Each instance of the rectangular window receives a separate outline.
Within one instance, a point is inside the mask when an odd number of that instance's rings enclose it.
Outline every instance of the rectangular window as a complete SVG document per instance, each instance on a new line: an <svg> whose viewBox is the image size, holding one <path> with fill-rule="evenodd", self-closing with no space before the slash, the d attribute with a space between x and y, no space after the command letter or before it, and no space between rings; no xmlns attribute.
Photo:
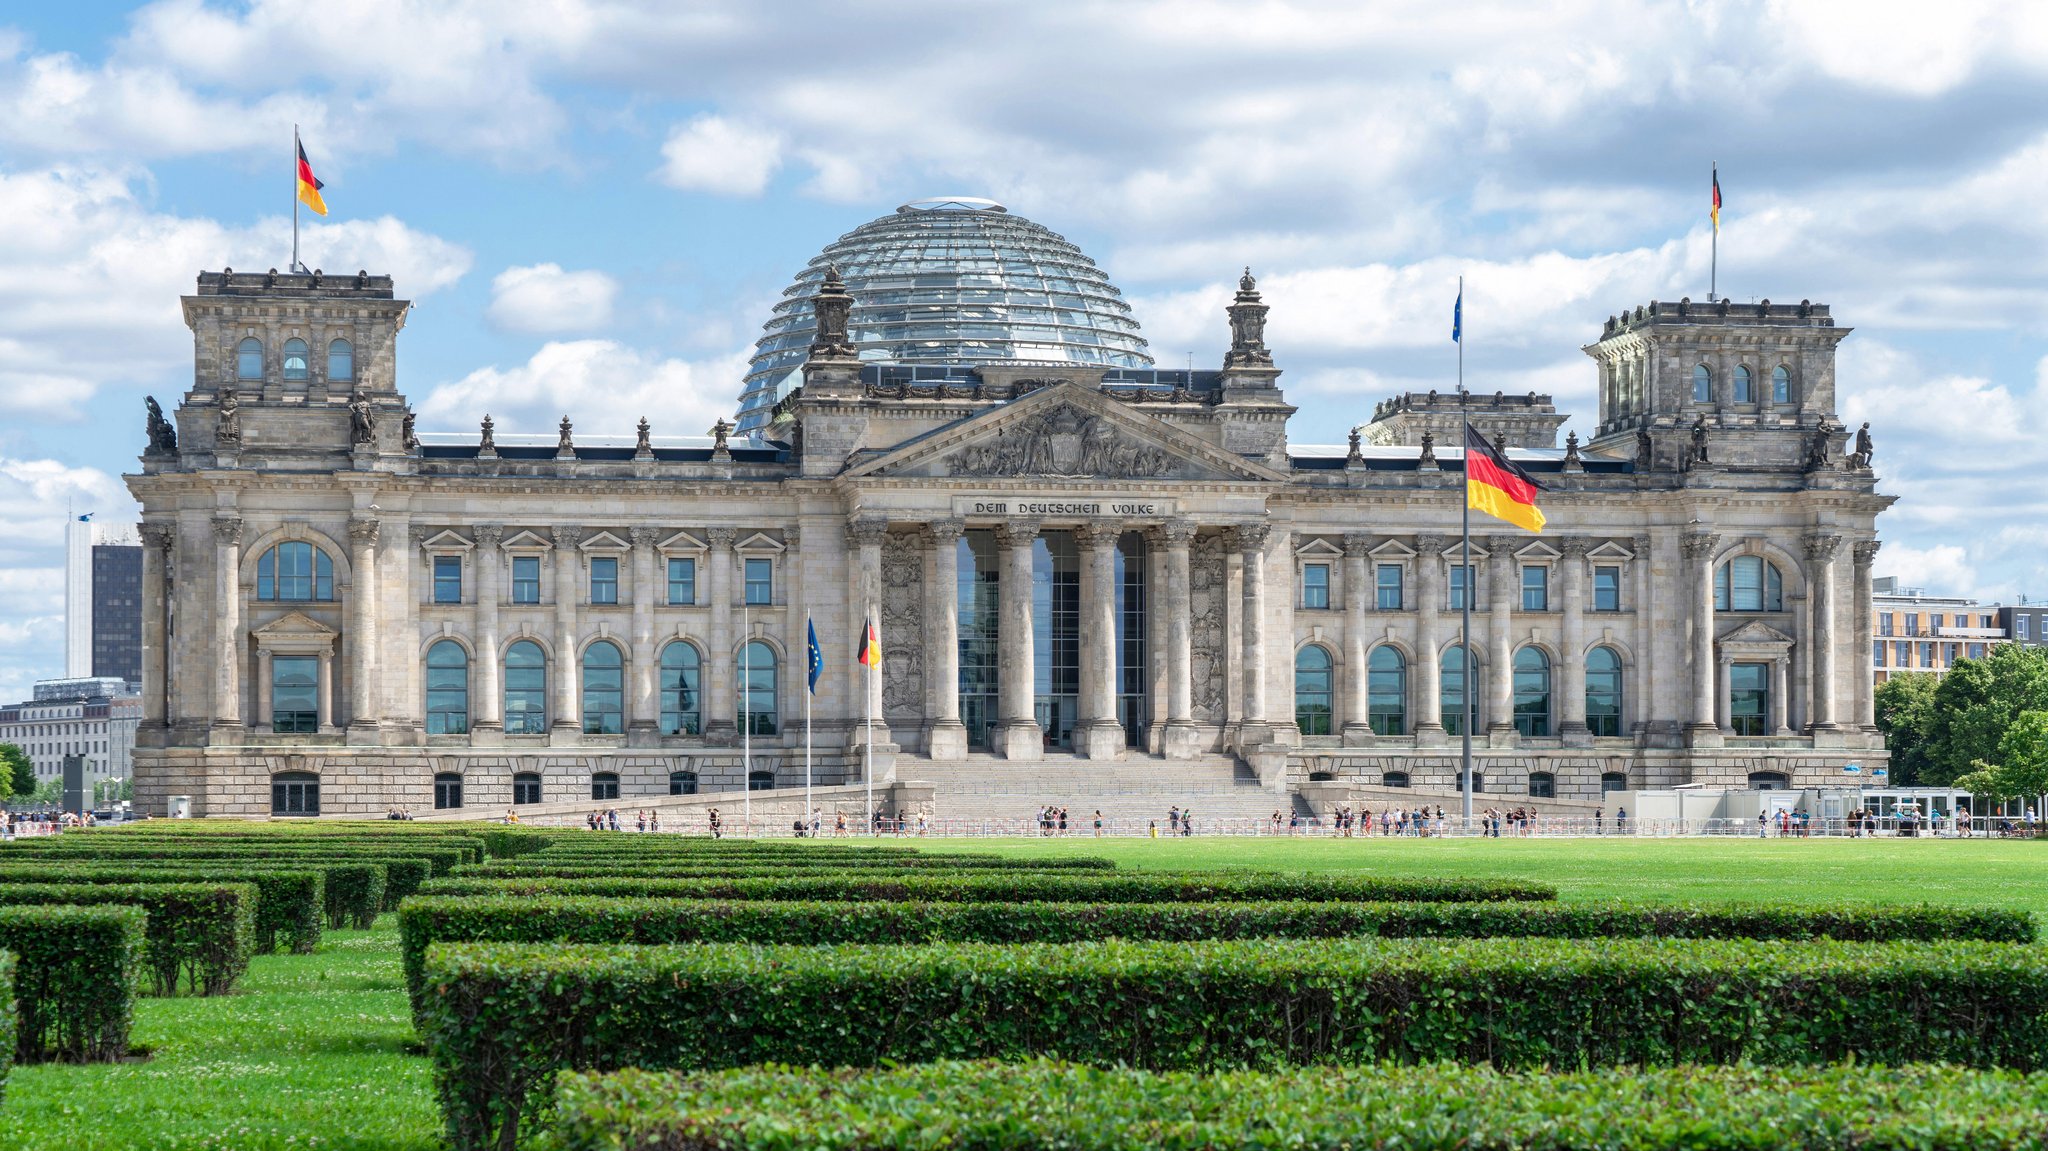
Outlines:
<svg viewBox="0 0 2048 1151"><path fill-rule="evenodd" d="M1620 608L1620 592L1621 570L1619 566L1596 566L1593 573L1594 597L1593 611L1602 612L1618 612Z"/></svg>
<svg viewBox="0 0 2048 1151"><path fill-rule="evenodd" d="M1329 597L1329 566L1325 564L1308 564L1303 566L1301 601L1302 607L1308 609L1326 609L1330 606Z"/></svg>
<svg viewBox="0 0 2048 1151"><path fill-rule="evenodd" d="M2016 638L2023 640L2030 639L2030 617L2024 616L2014 616Z"/></svg>
<svg viewBox="0 0 2048 1151"><path fill-rule="evenodd" d="M1878 615L1878 635L1890 638L1894 633L1894 617L1892 613L1886 612Z"/></svg>
<svg viewBox="0 0 2048 1151"><path fill-rule="evenodd" d="M1935 613L1930 616L1930 634L1938 634L1945 624L1945 615L1941 613Z"/></svg>
<svg viewBox="0 0 2048 1151"><path fill-rule="evenodd" d="M460 604L462 600L462 559L458 556L435 556L433 562L433 601L438 604Z"/></svg>
<svg viewBox="0 0 2048 1151"><path fill-rule="evenodd" d="M1770 714L1769 685L1769 665L1762 663L1733 663L1729 671L1731 728L1737 736L1767 736Z"/></svg>
<svg viewBox="0 0 2048 1151"><path fill-rule="evenodd" d="M1877 640L1874 644L1874 650L1873 661L1875 666L1881 667L1885 664L1886 647L1885 643Z"/></svg>
<svg viewBox="0 0 2048 1151"><path fill-rule="evenodd" d="M590 603L595 604L618 604L618 560L614 557L593 557L590 561Z"/></svg>
<svg viewBox="0 0 2048 1151"><path fill-rule="evenodd" d="M1468 590L1474 586L1473 575L1474 568L1470 565L1453 565L1450 569L1449 596L1448 610L1461 610L1467 606Z"/></svg>
<svg viewBox="0 0 2048 1151"><path fill-rule="evenodd" d="M314 733L317 729L318 660L314 656L276 656L272 657L271 712L272 731L280 733Z"/></svg>
<svg viewBox="0 0 2048 1151"><path fill-rule="evenodd" d="M512 599L515 604L538 604L540 600L540 561L538 556L514 556L512 562Z"/></svg>
<svg viewBox="0 0 2048 1151"><path fill-rule="evenodd" d="M1379 564L1376 571L1377 589L1377 607L1383 611L1397 611L1403 608L1403 572L1400 564Z"/></svg>
<svg viewBox="0 0 2048 1151"><path fill-rule="evenodd" d="M1935 668L1935 645L1930 642L1921 642L1919 646L1920 666L1924 668Z"/></svg>
<svg viewBox="0 0 2048 1151"><path fill-rule="evenodd" d="M1906 641L1901 640L1893 642L1893 666L1904 668L1911 666L1911 644Z"/></svg>
<svg viewBox="0 0 2048 1151"><path fill-rule="evenodd" d="M771 559L745 559L744 575L745 579L745 603L749 605L773 605L773 567Z"/></svg>
<svg viewBox="0 0 2048 1151"><path fill-rule="evenodd" d="M695 603L695 560L690 558L671 558L668 562L668 585L667 602L671 605L689 605Z"/></svg>
<svg viewBox="0 0 2048 1151"><path fill-rule="evenodd" d="M1524 565L1521 570L1522 610L1526 612L1540 612L1548 610L1547 592L1548 568L1542 565Z"/></svg>
<svg viewBox="0 0 2048 1151"><path fill-rule="evenodd" d="M1980 659L1984 658L1986 650L1986 645L1982 643L1972 643L1968 645L1968 658L1973 659Z"/></svg>
<svg viewBox="0 0 2048 1151"><path fill-rule="evenodd" d="M1905 634L1909 636L1916 636L1920 634L1920 617L1918 613L1910 613L1905 616Z"/></svg>

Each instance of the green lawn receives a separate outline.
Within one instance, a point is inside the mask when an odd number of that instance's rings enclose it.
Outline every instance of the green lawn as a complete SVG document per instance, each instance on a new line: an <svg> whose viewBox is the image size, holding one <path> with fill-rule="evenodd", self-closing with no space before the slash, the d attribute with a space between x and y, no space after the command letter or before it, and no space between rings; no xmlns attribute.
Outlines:
<svg viewBox="0 0 2048 1151"><path fill-rule="evenodd" d="M259 957L237 995L215 999L144 999L138 1011L135 1041L155 1049L150 1060L113 1067L32 1066L15 1069L0 1109L0 1147L31 1149L231 1149L336 1148L423 1151L441 1146L426 1061L418 1055L400 980L395 926L387 915L375 930L330 932L319 955ZM1070 839L924 842L933 849L1005 851L1021 855L1100 854L1134 868L1244 867L1534 879L1555 884L1565 899L1838 901L1848 900L1931 902L2021 908L2048 919L2048 886L2042 883L2048 843L1973 841L1350 840Z"/></svg>

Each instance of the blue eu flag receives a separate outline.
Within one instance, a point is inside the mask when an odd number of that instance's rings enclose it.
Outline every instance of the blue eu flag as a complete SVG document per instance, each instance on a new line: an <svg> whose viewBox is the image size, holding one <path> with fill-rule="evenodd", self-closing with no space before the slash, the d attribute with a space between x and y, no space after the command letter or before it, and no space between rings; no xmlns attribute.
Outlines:
<svg viewBox="0 0 2048 1151"><path fill-rule="evenodd" d="M1452 339L1456 342L1461 342L1462 338L1462 286L1461 284L1454 306L1454 317Z"/></svg>
<svg viewBox="0 0 2048 1151"><path fill-rule="evenodd" d="M824 669L824 662L814 623L807 618L808 638L808 683L811 693L815 694L816 685Z"/></svg>

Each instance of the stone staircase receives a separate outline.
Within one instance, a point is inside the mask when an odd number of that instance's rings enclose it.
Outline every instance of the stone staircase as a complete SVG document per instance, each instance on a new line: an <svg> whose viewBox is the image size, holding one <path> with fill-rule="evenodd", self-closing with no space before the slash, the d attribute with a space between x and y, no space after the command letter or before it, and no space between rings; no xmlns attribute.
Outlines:
<svg viewBox="0 0 2048 1151"><path fill-rule="evenodd" d="M1205 833L1241 829L1249 832L1251 823L1269 823L1273 810L1292 811L1288 797L1263 788L1231 755L1208 755L1186 760L1168 760L1133 752L1119 760L1099 761L1053 754L1034 761L1013 761L976 753L959 760L930 760L910 755L897 762L897 780L932 785L934 814L946 823L981 820L1030 831L1037 808L1048 804L1068 808L1071 834L1083 834L1099 808L1109 829L1130 834L1157 820L1162 835L1167 833L1167 811L1174 806L1194 810L1197 830Z"/></svg>

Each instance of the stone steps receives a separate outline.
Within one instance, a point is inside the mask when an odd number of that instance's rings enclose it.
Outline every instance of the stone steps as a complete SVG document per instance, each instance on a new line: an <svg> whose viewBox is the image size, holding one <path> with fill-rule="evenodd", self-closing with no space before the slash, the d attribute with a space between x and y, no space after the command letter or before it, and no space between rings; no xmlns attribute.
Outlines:
<svg viewBox="0 0 2048 1151"><path fill-rule="evenodd" d="M1097 809L1112 825L1139 826L1156 819L1164 830L1169 807L1193 808L1200 826L1215 821L1267 820L1273 810L1290 811L1289 800L1260 788L1229 756L1209 755L1187 760L1167 760L1134 753L1129 759L1094 761L1069 757L1032 761L1015 761L975 754L963 760L937 761L909 758L897 764L897 779L933 785L935 807L943 819L1027 820L1045 803L1068 808L1071 827L1091 821Z"/></svg>

